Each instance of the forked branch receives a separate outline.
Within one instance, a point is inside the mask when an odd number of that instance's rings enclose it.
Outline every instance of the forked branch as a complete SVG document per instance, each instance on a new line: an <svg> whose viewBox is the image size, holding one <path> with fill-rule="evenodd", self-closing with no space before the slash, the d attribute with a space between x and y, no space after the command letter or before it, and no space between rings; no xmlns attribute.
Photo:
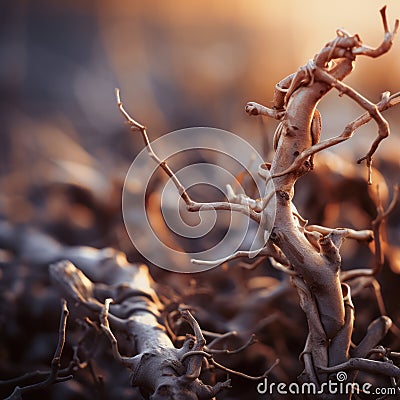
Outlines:
<svg viewBox="0 0 400 400"><path fill-rule="evenodd" d="M259 224L261 219L259 214L246 205L227 202L219 202L201 203L193 201L180 181L169 166L166 160L161 160L154 151L151 145L151 143L148 137L146 127L133 119L125 109L120 97L120 90L116 89L117 104L119 109L133 132L139 131L143 139L148 150L149 155L164 171L171 179L176 187L180 195L185 202L187 209L192 212L215 210L228 210L242 213L242 214L246 215Z"/></svg>
<svg viewBox="0 0 400 400"><path fill-rule="evenodd" d="M61 356L64 348L66 337L66 325L69 312L67 306L67 302L63 299L61 303L61 313L58 334L58 343L51 362L51 367L49 372L39 372L28 374L30 379L37 379L40 381L24 386L16 386L12 394L4 400L20 400L23 394L46 388L52 384L66 381L73 378L72 369L62 370L60 372L61 362ZM7 384L7 381L2 381L1 384ZM46 379L40 380L43 376ZM26 379L26 375L21 378ZM17 381L20 380L18 377Z"/></svg>
<svg viewBox="0 0 400 400"><path fill-rule="evenodd" d="M399 20L395 20L394 29L390 31L386 16L386 6L380 10L384 29L384 38L380 46L374 49L363 44L358 35L351 36L343 30L337 30L337 38L327 44L306 66L300 67L297 72L285 78L276 85L273 108L269 109L252 101L246 105L246 111L250 115L265 115L277 119L285 119L285 113L291 97L299 88L307 86L311 87L319 82L327 85L325 89L318 89L325 93L334 87L342 94L346 94L368 112L347 125L342 134L320 143L316 142L302 150L292 163L284 170L274 172L273 177L279 177L290 173L299 172L306 161L316 153L349 139L360 126L368 122L373 118L378 124L378 137L374 140L368 153L357 162L359 163L365 160L369 171L368 181L371 182L371 168L372 158L382 140L389 136L389 125L380 113L385 110L397 104L399 93L391 96L387 93L383 94L381 102L375 104L341 81L353 70L353 62L358 55L363 55L374 58L382 55L389 51L399 27ZM282 130L282 121L276 130ZM314 104L314 108L317 104L318 98Z"/></svg>

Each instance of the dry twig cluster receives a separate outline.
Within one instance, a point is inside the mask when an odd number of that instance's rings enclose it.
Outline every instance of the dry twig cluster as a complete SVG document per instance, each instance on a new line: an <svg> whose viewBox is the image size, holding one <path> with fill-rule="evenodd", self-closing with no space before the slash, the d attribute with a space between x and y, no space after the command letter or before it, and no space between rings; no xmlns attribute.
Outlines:
<svg viewBox="0 0 400 400"><path fill-rule="evenodd" d="M267 232L269 238L261 251L240 251L226 258L212 262L197 260L191 260L196 263L219 264L240 257L267 256L275 266L289 274L300 299L300 304L307 318L309 329L307 341L301 356L304 363L304 370L300 377L302 382L312 382L318 387L329 378L329 373L345 370L359 370L386 375L398 381L400 369L386 359L386 352L380 353L384 359L380 362L367 358L390 329L392 323L386 315L372 322L366 336L358 346L352 346L352 336L355 310L351 299L351 285L355 285L358 279L374 279L383 265L380 226L393 209L397 201L398 191L396 186L392 202L385 212L378 203L378 216L373 222L373 229L360 231L343 228L330 228L312 225L298 213L292 202L295 183L299 178L313 169L313 158L315 154L349 139L359 127L373 119L378 127L378 135L365 156L359 159L358 163L365 161L368 169L368 183L373 184L371 171L373 157L381 141L389 136L389 126L381 112L399 103L400 93L392 95L388 92L383 93L380 101L376 105L341 81L353 71L357 56L379 57L389 51L399 27L397 19L392 32L388 25L385 6L381 11L384 30L384 39L379 47L374 48L364 45L358 35L351 35L343 30L337 30L337 37L325 45L315 57L276 85L272 109L250 101L246 106L246 112L250 115L264 115L280 121L274 136L275 155L271 163L261 166L260 171L267 166L271 174L265 176L274 183L272 192L267 192L263 198L255 200L243 195L238 195L228 186L228 202L210 203L197 203L192 200L165 160L159 159L152 149L145 127L131 118L124 108L117 89L118 106L133 131L139 131L142 135L150 155L174 182L189 211L213 209L238 211L248 216L267 230L265 222L272 218L273 212L269 206L270 200L275 195L277 203L275 224L271 232ZM340 135L320 142L321 126L321 116L316 108L320 100L333 88L352 99L367 112L348 124ZM340 248L345 238L368 242L374 240L375 248L375 265L373 269L341 271ZM356 379L357 373L352 373L352 380ZM327 393L321 398L330 398Z"/></svg>
<svg viewBox="0 0 400 400"><path fill-rule="evenodd" d="M350 382L355 382L361 373L383 376L398 390L400 379L400 368L395 364L400 355L379 344L390 329L398 337L399 331L386 314L377 279L384 263L381 228L396 205L399 190L395 188L392 201L385 210L378 201L377 214L371 229L359 230L311 225L298 212L292 201L296 181L314 168L314 156L321 151L350 139L358 128L373 119L378 127L378 135L367 154L357 162L366 162L370 184L373 157L381 141L389 135L389 127L381 112L399 103L400 94L384 93L376 105L344 83L343 79L352 72L357 56L378 57L389 51L399 26L398 20L390 31L384 7L381 12L385 36L380 46L374 49L363 44L359 36L338 29L336 38L325 45L313 59L277 84L271 109L253 102L246 105L248 115L264 115L280 121L273 138L275 153L272 162L260 165L260 175L267 180L267 191L262 198L256 199L237 193L228 184L228 202L199 203L193 200L165 160L161 160L153 150L145 126L134 120L126 111L117 92L118 107L133 132L141 134L150 156L172 180L189 211L210 210L229 210L246 215L265 229L267 239L261 251L239 251L226 258L208 263L216 265L243 257L259 257L250 268L255 268L265 260L284 277L280 281L270 278L264 292L256 288L239 304L236 316L219 322L220 334L202 330L182 296L169 304L159 294L146 266L129 263L124 254L111 249L97 250L92 248L63 246L46 236L22 230L2 222L0 226L0 248L11 249L18 259L33 266L50 265L50 275L67 300L73 319L85 326L84 334L74 347L71 361L63 369L60 362L67 335L68 304L63 300L58 343L49 371L38 371L13 379L0 381L0 385L12 388L9 399L19 399L22 395L74 377L79 371L92 368L91 361L95 351L86 351L93 332L105 337L116 361L131 371L131 385L139 388L144 397L152 399L211 399L231 385L230 376L259 381L280 369L278 361L270 362L265 373L260 376L250 376L215 361L219 354L231 355L246 350L256 342L252 336L235 350L228 350L228 339L237 336L236 328L260 333L278 321L294 332L302 322L290 320L283 312L272 312L276 298L284 303L292 286L295 290L309 327L301 356L303 372L299 376L299 382L313 383L319 389L324 382L335 379L335 372L346 371ZM316 107L320 101L333 87L359 104L366 112L346 126L340 135L320 142L321 116ZM353 343L354 326L356 311L352 300L368 285L374 288L382 315L371 322L365 335L357 344ZM372 268L343 270L340 249L344 239L374 243L374 264ZM308 397L314 399L351 399L351 395L332 395L324 393ZM277 211L274 228L269 232L267 222ZM217 382L214 375L216 369L229 376ZM93 379L101 386L101 381L92 370ZM276 198L276 211L271 208L272 198ZM297 313L296 304L292 301L289 307ZM266 313L257 321L252 315ZM282 351L289 352L288 347L280 343ZM207 263L201 260L191 260L195 263Z"/></svg>

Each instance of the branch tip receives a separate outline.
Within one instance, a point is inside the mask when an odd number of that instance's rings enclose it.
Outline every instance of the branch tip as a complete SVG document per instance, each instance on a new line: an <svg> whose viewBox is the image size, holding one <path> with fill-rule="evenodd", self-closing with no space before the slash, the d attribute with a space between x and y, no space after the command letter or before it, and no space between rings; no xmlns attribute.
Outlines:
<svg viewBox="0 0 400 400"><path fill-rule="evenodd" d="M120 97L120 90L119 88L115 88L115 93L117 101L117 105L120 106L122 105Z"/></svg>
<svg viewBox="0 0 400 400"><path fill-rule="evenodd" d="M386 5L382 7L379 12L380 12L384 29L385 33L388 33L389 31L388 22L387 24L386 10L387 6Z"/></svg>

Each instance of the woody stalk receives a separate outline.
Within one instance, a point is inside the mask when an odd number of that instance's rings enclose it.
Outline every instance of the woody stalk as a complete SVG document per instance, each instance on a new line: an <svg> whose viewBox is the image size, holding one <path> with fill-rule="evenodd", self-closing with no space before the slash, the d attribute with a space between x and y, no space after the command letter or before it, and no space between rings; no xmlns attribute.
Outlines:
<svg viewBox="0 0 400 400"><path fill-rule="evenodd" d="M400 102L400 92L392 95L388 92L383 93L379 102L375 104L342 81L353 71L357 56L376 58L382 56L390 50L399 26L397 19L392 30L388 25L385 7L380 10L385 36L378 48L372 48L362 43L359 35L351 35L343 30L337 30L337 37L325 45L314 58L295 72L281 80L275 87L273 102L271 109L252 101L246 105L246 112L250 115L263 115L280 121L274 136L275 154L271 163L265 163L260 169L267 181L272 181L273 191L268 191L262 199L252 199L243 194L237 195L228 185L228 202L198 203L192 200L181 183L165 161L158 158L151 147L145 127L131 118L124 108L117 90L118 105L132 131L141 133L150 155L174 182L189 211L196 211L209 209L239 211L263 226L272 213L270 199L275 196L276 214L274 228L265 236L268 240L257 256L271 259L272 265L289 274L300 298L300 304L307 317L309 332L302 357L305 366L299 381L313 382L318 387L328 379L333 379L330 373L345 370L353 371L349 379L355 380L355 370L363 370L398 378L400 370L388 362L375 362L366 357L392 326L390 319L384 316L372 322L364 339L354 349L350 348L353 329L354 311L348 281L362 277L374 277L383 265L380 242L380 226L393 208L397 199L397 188L392 202L386 211L378 206L378 215L372 225L372 230L356 231L344 228L333 229L320 226L309 226L306 219L299 215L292 202L295 183L299 178L313 169L313 158L316 153L350 139L359 127L373 119L377 126L378 133L367 154L356 162L367 165L367 180L371 183L371 167L374 155L382 141L389 136L389 125L381 113ZM332 89L352 99L366 112L345 126L341 134L320 142L321 116L316 108L321 99ZM375 242L375 264L373 269L364 269L349 273L341 271L340 247L344 239ZM245 256L252 257L254 252L240 251L223 259L214 261L214 265ZM212 264L207 261L191 260L195 263ZM269 174L265 174L265 169L269 169Z"/></svg>

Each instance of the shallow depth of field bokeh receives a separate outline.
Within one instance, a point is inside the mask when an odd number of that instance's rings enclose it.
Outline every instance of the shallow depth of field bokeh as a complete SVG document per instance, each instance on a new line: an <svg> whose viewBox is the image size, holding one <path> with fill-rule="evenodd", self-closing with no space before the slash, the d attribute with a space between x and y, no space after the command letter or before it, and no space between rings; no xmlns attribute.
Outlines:
<svg viewBox="0 0 400 400"><path fill-rule="evenodd" d="M21 224L37 229L68 245L111 246L127 253L132 262L146 262L135 250L126 233L121 216L121 194L123 182L130 164L144 145L139 137L133 137L117 110L114 89L120 87L126 107L136 119L147 126L152 139L174 130L196 126L208 126L227 130L243 137L268 157L276 122L245 115L244 106L250 100L270 106L275 84L307 61L336 35L337 27L359 35L367 45L377 46L384 35L379 10L384 4L377 1L265 1L261 0L241 1L65 1L5 1L0 8L0 218L16 225ZM328 161L323 161L326 180L306 177L297 184L299 209L311 222L337 226L347 224L359 229L367 229L374 213L372 198L362 180L368 175L365 166L356 165L355 160L365 154L378 131L371 121L348 142L334 149L348 173L341 174ZM241 329L246 323L238 318L230 296L245 298L267 282L268 267L259 271L232 273L225 283L221 270L195 276L211 300L215 290L223 290L216 301L216 310L226 310L208 320L207 310L197 312L206 329L224 329L224 321L231 321L229 328ZM345 82L376 103L383 91L400 92L400 38L396 37L393 50L377 60L358 58L354 73ZM400 214L397 208L387 226L388 258L381 282L389 315L399 324L398 293L400 266ZM384 202L389 198L400 171L400 111L395 107L384 114L391 125L392 135L381 146L375 158L375 165L388 181L381 189ZM295 361L306 336L279 338L280 325L273 325L271 332L259 330L263 346L243 364L256 373L282 353L292 354ZM363 112L356 104L333 90L320 104L324 138L339 134L345 125ZM1 351L19 374L43 360L38 355L20 352L14 360L9 343L0 340ZM351 245L343 248L346 267L367 267L372 259L367 246L359 249ZM378 312L373 296L355 300L364 316L358 321L362 330ZM179 293L179 284L186 285L190 277L177 277L150 266L157 283L174 286ZM279 379L289 380L299 372L299 363L290 368L291 357L284 357ZM388 0L386 5L390 25L400 14L400 2ZM0 288L5 305L14 289L0 277ZM208 302L188 295L185 300L201 308ZM247 332L266 315L249 318ZM5 250L0 252L2 266L13 256ZM15 328L22 341L23 323L20 319ZM296 303L296 295L285 301L284 308ZM11 372L0 361L0 368L5 373ZM253 288L242 282L252 278ZM399 344L398 338L390 337L391 344ZM336 181L344 179L345 185L339 187ZM3 327L7 322L3 314L0 321ZM192 161L187 157L176 166ZM233 366L242 365L237 358Z"/></svg>

